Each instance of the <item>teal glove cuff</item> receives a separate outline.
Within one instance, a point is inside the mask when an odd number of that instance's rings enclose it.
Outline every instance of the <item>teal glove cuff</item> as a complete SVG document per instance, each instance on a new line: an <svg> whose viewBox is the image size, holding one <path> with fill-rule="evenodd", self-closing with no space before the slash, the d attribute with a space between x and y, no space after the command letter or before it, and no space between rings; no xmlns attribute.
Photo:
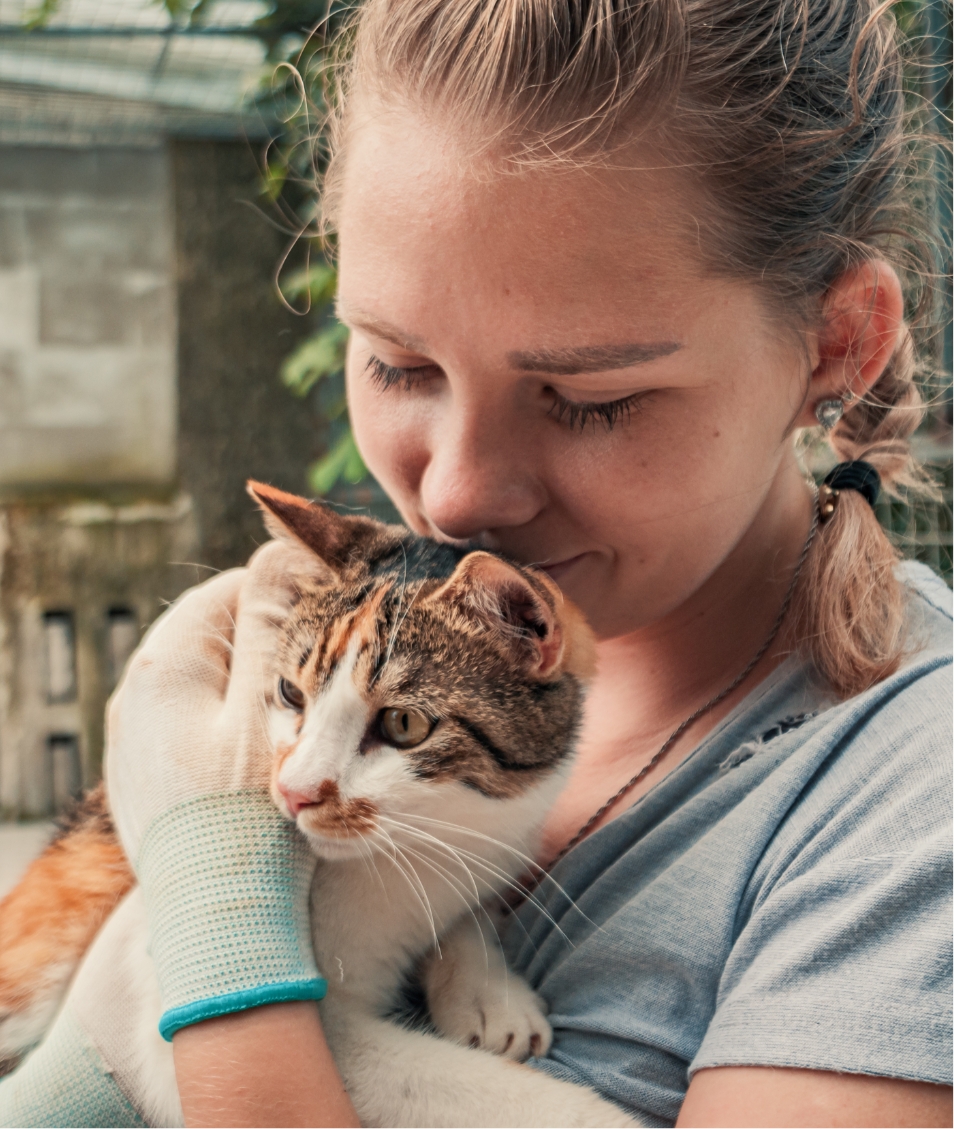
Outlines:
<svg viewBox="0 0 954 1129"><path fill-rule="evenodd" d="M163 813L148 827L136 866L148 907L151 951L165 1008L158 1030L167 1041L182 1027L210 1018L274 1002L322 998L328 986L315 965L310 932L309 889L316 860L294 825L282 818L266 794L258 791L205 796L181 804Z"/></svg>
<svg viewBox="0 0 954 1129"><path fill-rule="evenodd" d="M0 1080L0 1127L141 1127L147 1124L123 1093L110 1070L77 1021L67 1005L45 1040L11 1076Z"/></svg>

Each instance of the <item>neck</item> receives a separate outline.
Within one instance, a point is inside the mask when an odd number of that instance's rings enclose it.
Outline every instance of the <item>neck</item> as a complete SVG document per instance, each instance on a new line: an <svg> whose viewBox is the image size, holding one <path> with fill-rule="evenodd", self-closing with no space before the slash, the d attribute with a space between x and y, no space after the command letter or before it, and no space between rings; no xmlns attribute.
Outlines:
<svg viewBox="0 0 954 1129"><path fill-rule="evenodd" d="M584 723L570 782L550 812L543 832L540 858L545 862L556 857L588 819L650 760L679 725L735 681L766 642L778 618L811 527L812 499L793 460L776 478L757 517L729 555L689 599L665 617L626 636L602 642L598 647L598 673L588 695ZM781 662L794 646L794 634L785 622L772 643L741 684L684 731L659 764L603 814L593 830L622 813L678 765L708 731Z"/></svg>
<svg viewBox="0 0 954 1129"><path fill-rule="evenodd" d="M588 718L599 718L600 741L604 745L618 736L631 742L641 732L648 741L666 733L732 682L745 668L770 634L787 594L811 524L812 499L794 462L789 472L779 473L757 516L735 548L692 596L663 619L625 636L600 643L598 676L588 699ZM795 643L786 624L756 669L727 704L729 708L786 657Z"/></svg>

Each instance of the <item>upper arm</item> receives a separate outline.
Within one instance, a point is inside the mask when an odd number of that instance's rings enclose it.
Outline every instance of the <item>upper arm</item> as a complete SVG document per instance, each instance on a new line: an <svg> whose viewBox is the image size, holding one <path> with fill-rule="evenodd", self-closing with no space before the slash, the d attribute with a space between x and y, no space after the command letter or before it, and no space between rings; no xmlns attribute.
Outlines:
<svg viewBox="0 0 954 1129"><path fill-rule="evenodd" d="M699 1070L693 1077L676 1124L680 1127L752 1126L877 1127L931 1127L952 1125L952 1092L949 1087L899 1079L786 1068L740 1066Z"/></svg>

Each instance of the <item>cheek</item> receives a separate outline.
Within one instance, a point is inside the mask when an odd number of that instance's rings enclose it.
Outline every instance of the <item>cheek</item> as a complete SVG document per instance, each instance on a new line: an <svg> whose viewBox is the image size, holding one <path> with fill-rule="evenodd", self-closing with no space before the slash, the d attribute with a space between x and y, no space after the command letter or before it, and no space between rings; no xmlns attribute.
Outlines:
<svg viewBox="0 0 954 1129"><path fill-rule="evenodd" d="M268 730L273 749L282 745L293 744L297 741L301 726L301 716L289 709L270 706L268 720Z"/></svg>
<svg viewBox="0 0 954 1129"><path fill-rule="evenodd" d="M394 750L384 749L357 758L349 775L349 791L374 801L383 814L398 815L404 808L408 799L422 783L414 774L406 757Z"/></svg>

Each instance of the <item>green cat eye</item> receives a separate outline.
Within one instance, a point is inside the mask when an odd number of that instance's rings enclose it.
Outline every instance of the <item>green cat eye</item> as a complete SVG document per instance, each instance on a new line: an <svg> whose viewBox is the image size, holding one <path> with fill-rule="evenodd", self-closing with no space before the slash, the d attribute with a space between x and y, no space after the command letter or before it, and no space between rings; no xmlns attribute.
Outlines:
<svg viewBox="0 0 954 1129"><path fill-rule="evenodd" d="M381 734L385 741L400 748L409 748L420 744L428 737L433 727L433 721L420 710L393 707L382 710L379 724Z"/></svg>
<svg viewBox="0 0 954 1129"><path fill-rule="evenodd" d="M305 698L304 693L300 689L287 679L281 678L278 685L279 697L282 703L287 707L296 711L300 712L304 709L305 703Z"/></svg>

